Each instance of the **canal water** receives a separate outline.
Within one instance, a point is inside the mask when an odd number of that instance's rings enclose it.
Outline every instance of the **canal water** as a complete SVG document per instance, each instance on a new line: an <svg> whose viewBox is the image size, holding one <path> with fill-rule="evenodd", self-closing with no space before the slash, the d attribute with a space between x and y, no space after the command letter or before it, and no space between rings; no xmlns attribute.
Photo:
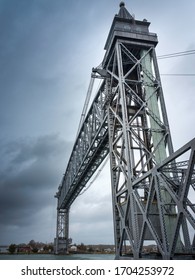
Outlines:
<svg viewBox="0 0 195 280"><path fill-rule="evenodd" d="M0 260L62 260L60 261L65 260L114 260L115 256L114 254L81 254L63 255L44 254L0 254Z"/></svg>

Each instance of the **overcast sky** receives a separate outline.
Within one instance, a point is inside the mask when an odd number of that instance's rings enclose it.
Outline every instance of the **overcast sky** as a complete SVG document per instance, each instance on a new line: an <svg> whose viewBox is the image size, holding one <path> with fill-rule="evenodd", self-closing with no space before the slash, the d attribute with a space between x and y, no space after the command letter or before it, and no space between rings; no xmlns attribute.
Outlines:
<svg viewBox="0 0 195 280"><path fill-rule="evenodd" d="M92 67L98 66L102 61L104 53L104 46L114 15L118 13L120 0L70 0L0 0L0 143L0 245L14 243L29 242L32 238L36 241L49 242L54 240L56 229L56 208L57 202L54 197L65 170L76 134L89 82ZM162 1L150 0L125 0L126 8L139 20L147 19L151 23L150 31L157 33L159 40L156 52L160 55L195 49L195 19L194 15L195 7L195 0L166 0ZM70 218L70 237L77 243L93 244L104 243L113 244L113 228L109 170L109 164L88 191L79 197L71 207ZM182 77L162 76L162 82L174 146L176 150L195 136L194 122L195 118L194 106L195 102L195 77ZM195 74L195 55L159 60L159 66L161 74L180 73Z"/></svg>

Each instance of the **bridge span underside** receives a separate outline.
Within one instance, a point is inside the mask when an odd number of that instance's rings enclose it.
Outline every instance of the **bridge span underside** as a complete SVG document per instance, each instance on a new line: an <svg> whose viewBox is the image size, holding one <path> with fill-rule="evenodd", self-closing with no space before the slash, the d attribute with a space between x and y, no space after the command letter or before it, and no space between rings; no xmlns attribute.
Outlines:
<svg viewBox="0 0 195 280"><path fill-rule="evenodd" d="M109 154L110 162L113 214L115 247L116 251L116 259L125 259L156 258L163 259L194 258L195 252L195 139L174 153L157 62L155 48L158 42L156 34L150 33L148 29L149 23L145 21L141 22L131 18L130 14L120 12L126 7L121 6L119 13L114 19L105 47L106 51L101 67L93 69L92 79L100 78L102 82L82 124L73 148L64 176L56 194L58 201L57 214L56 253L67 252L68 246L69 208L94 173ZM155 245L150 255L146 255L145 248L147 244Z"/></svg>

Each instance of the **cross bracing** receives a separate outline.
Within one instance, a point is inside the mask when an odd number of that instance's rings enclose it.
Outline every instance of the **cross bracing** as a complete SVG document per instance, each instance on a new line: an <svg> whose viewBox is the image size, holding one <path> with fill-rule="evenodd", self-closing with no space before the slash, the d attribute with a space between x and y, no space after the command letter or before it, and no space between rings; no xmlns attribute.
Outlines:
<svg viewBox="0 0 195 280"><path fill-rule="evenodd" d="M119 14L115 17L105 46L106 52L101 67L93 69L92 78L98 77L102 79L101 85L85 117L80 125L78 134L64 175L56 196L58 200L58 213L66 215L62 221L68 221L67 214L70 206L109 153L110 162L115 247L117 259L130 258L138 259L144 257L144 245L146 241L154 242L156 246L155 257L165 259L177 258L179 256L194 256L195 238L195 175L194 171L195 155L195 140L193 140L178 151L174 153L160 78L155 51L155 47L158 41L156 34L148 32L149 23L145 21L137 21L125 10L124 3L121 3ZM57 234L57 240L61 240L60 230ZM67 242L68 233L63 236ZM60 229L69 226L56 226Z"/></svg>

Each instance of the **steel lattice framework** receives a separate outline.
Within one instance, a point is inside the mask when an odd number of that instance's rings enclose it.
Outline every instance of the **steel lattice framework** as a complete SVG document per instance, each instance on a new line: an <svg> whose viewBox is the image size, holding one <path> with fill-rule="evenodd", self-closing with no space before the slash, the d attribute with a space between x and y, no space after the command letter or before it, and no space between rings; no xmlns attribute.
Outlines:
<svg viewBox="0 0 195 280"><path fill-rule="evenodd" d="M148 32L149 23L145 20L141 21L136 20L129 14L122 1L119 14L114 18L105 47L106 51L101 67L93 69L92 79L98 77L102 79L102 83L82 124L73 148L69 162L56 196L58 200L58 210L56 245L56 252L60 252L60 243L63 239L65 251L68 246L68 214L70 206L108 154L110 155L110 162L114 227L116 254L116 259L131 258L137 259L145 257L144 250L145 243L149 240L156 244L157 249L153 257L165 259L172 259L180 257L194 256L195 238L195 174L194 170L195 158L195 140L191 141L178 151L174 153L160 78L155 51L155 47L158 42L156 34Z"/></svg>

